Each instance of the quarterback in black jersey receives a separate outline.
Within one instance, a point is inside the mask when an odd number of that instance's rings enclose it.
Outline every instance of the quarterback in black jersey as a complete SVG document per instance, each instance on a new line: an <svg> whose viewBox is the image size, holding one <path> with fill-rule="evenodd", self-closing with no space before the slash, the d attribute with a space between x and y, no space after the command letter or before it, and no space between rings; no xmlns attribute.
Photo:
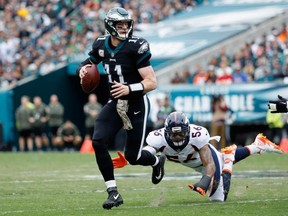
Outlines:
<svg viewBox="0 0 288 216"><path fill-rule="evenodd" d="M157 82L155 73L150 63L151 54L148 42L142 38L133 37L133 21L127 11L122 8L117 7L109 10L104 20L105 28L108 34L97 38L94 42L88 58L80 64L77 70L80 78L85 77L87 65L102 63L108 78L110 97L108 103L104 106L96 120L92 139L93 147L95 151L96 161L103 177L107 188L108 196L107 200L103 204L103 208L108 209L123 204L123 200L117 189L112 161L108 151L109 142L123 126L127 131L127 141L125 149L125 156L131 165L137 165L152 166L153 170L152 177L152 181L158 176L163 174L161 172L166 158L155 156L148 151L142 150L145 139L146 124L149 111L149 101L146 93L154 90L157 86Z"/></svg>

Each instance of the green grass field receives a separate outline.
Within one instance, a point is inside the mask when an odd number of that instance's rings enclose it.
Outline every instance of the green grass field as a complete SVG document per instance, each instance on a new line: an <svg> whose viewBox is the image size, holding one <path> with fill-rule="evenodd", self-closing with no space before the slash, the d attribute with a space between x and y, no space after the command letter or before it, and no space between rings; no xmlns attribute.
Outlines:
<svg viewBox="0 0 288 216"><path fill-rule="evenodd" d="M151 184L151 167L129 166L115 171L119 190L124 200L124 204L111 210L102 210L102 203L107 197L103 180L95 164L94 154L66 153L0 153L0 215L42 215L121 215L125 216L168 215L194 215L233 216L260 215L279 216L288 215L288 155L267 154L263 155L254 155L234 166L234 175L228 199L225 203L211 203L207 197L203 197L187 188L187 184L197 182L201 177L193 170L171 162L166 162L166 174L162 182L157 185Z"/></svg>

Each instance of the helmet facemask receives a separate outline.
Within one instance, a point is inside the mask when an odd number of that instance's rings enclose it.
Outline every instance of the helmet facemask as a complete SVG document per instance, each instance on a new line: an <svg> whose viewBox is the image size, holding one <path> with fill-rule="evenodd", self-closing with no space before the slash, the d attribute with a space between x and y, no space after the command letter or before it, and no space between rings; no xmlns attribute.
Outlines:
<svg viewBox="0 0 288 216"><path fill-rule="evenodd" d="M176 147L179 147L185 144L186 140L186 138L189 134L189 131L183 131L181 127L172 127L172 131L167 132L168 137L173 143Z"/></svg>

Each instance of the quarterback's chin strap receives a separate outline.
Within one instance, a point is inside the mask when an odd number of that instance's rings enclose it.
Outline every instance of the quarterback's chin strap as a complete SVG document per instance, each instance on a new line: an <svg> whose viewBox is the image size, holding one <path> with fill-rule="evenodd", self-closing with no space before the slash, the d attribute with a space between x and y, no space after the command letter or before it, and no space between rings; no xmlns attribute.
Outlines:
<svg viewBox="0 0 288 216"><path fill-rule="evenodd" d="M128 107L129 109L128 100L124 100L118 99L117 104L117 111L122 120L123 124L123 128L127 130L132 130L133 128L133 127L129 118L127 115Z"/></svg>

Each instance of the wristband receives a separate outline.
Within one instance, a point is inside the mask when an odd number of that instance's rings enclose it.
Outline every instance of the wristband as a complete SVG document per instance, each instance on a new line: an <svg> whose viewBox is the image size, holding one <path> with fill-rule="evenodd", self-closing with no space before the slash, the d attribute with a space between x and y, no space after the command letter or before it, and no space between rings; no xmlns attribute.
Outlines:
<svg viewBox="0 0 288 216"><path fill-rule="evenodd" d="M130 93L135 92L135 93L138 92L136 93L141 92L141 94L144 90L144 87L142 83L140 81L139 83L131 84L128 85Z"/></svg>

